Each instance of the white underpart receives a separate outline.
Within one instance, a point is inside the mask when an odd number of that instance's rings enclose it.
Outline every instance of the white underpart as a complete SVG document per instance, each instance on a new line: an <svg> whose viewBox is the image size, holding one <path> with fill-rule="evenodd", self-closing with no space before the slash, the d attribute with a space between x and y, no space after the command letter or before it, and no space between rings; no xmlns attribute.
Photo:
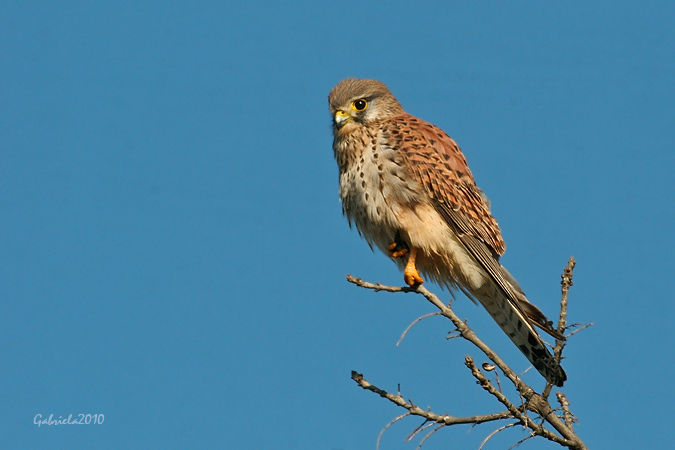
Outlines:
<svg viewBox="0 0 675 450"><path fill-rule="evenodd" d="M399 177L403 169L393 162L394 151L381 144L377 152L367 146L361 158L340 176L340 198L352 208L346 208L347 215L367 241L387 254L387 247L395 241L397 234L412 248L418 249L416 266L423 274L448 287L461 286L470 290L480 289L488 279L488 275L469 254L447 223L428 201L422 187L411 176ZM394 260L402 269L408 260L405 256ZM382 176L387 177L387 183L382 182Z"/></svg>
<svg viewBox="0 0 675 450"><path fill-rule="evenodd" d="M458 283L472 290L478 289L484 285L487 279L487 275L483 268L478 265L439 213L430 204L424 204L416 207L414 211L404 210L396 214L400 224L407 231L409 246L418 249L417 266L420 271L428 274L438 281L454 284ZM439 259L442 263L439 270Z"/></svg>

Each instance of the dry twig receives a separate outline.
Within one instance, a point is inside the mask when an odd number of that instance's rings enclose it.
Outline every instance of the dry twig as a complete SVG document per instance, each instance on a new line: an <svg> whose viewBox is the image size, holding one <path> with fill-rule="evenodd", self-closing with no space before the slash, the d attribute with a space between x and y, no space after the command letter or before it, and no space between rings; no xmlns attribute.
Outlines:
<svg viewBox="0 0 675 450"><path fill-rule="evenodd" d="M402 333L401 340L413 325L431 315L442 315L451 320L459 336L467 340L484 353L502 372L512 383L520 396L521 404L517 406L509 400L500 388L495 388L476 365L470 356L465 356L465 363L480 386L506 407L506 411L496 413L463 417L436 414L429 410L425 411L402 397L400 393L392 394L366 381L362 374L352 371L352 379L364 389L373 392L406 410L406 413L396 418L382 430L378 439L378 448L381 435L391 425L409 414L423 417L426 421L409 435L411 439L434 424L439 424L421 440L418 449L432 435L442 427L464 424L477 424L501 420L516 420L507 425L502 426L489 435L481 445L481 449L492 436L503 430L519 424L529 430L531 434L514 445L536 436L540 436L574 450L586 450L586 446L574 432L572 426L573 416L569 409L569 403L564 395L558 392L557 397L562 408L564 421L555 413L548 400L552 386L548 382L543 392L539 394L525 382L456 315L450 306L445 304L434 294L427 290L425 286L405 287L386 286L379 283L372 283L347 275L348 281L361 287L378 291L412 293L421 294L440 311L428 314L416 320ZM562 288L561 309L557 330L563 334L566 329L567 306L569 289L572 285L572 277L575 261L571 257L562 276ZM565 341L556 341L554 356L559 363L561 359ZM542 423L537 423L528 417L527 410L536 413ZM544 426L549 424L555 431ZM489 371L494 368L488 364Z"/></svg>

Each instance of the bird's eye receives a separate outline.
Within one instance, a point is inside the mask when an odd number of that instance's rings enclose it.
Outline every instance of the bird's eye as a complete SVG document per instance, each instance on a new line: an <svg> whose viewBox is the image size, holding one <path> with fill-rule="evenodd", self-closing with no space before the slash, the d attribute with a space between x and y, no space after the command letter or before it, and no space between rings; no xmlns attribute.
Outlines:
<svg viewBox="0 0 675 450"><path fill-rule="evenodd" d="M367 101L364 99L359 99L352 102L352 108L356 111L362 111L366 109L367 105Z"/></svg>

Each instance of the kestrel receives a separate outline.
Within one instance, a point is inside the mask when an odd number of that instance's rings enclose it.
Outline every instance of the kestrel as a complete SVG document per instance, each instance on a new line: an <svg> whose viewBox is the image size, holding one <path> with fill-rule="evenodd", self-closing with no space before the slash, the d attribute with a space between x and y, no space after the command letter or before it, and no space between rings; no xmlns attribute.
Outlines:
<svg viewBox="0 0 675 450"><path fill-rule="evenodd" d="M348 78L336 85L329 94L329 107L333 118L334 152L339 168L339 193L343 206L343 212L371 247L376 246L403 269L405 283L411 286L424 282L419 272L449 289L459 289L471 299L481 303L497 323L533 365L550 383L562 387L566 374L550 353L534 327L538 327L557 339L565 339L553 327L541 311L527 300L520 286L498 260L506 248L498 225L490 212L488 199L476 184L465 158L455 141L437 127L406 113L385 85L379 81Z"/></svg>

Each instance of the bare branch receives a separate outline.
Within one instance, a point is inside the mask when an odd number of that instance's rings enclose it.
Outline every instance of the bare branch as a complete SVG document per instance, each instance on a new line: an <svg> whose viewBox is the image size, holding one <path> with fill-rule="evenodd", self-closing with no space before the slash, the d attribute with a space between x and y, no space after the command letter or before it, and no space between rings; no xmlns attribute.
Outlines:
<svg viewBox="0 0 675 450"><path fill-rule="evenodd" d="M432 435L445 426L446 425L443 424L439 425L435 428L422 439L416 449L416 450L420 450L426 440L432 436Z"/></svg>
<svg viewBox="0 0 675 450"><path fill-rule="evenodd" d="M422 320L429 317L439 315L441 314L438 312L432 312L434 313L429 313L415 319L404 331L400 337L396 344L398 346L403 340L407 334L408 331L416 324Z"/></svg>
<svg viewBox="0 0 675 450"><path fill-rule="evenodd" d="M412 293L421 294L440 311L427 314L413 321L402 333L399 344L413 326L423 319L435 315L442 315L450 319L455 327L449 339L456 337L462 337L470 342L484 353L494 365L487 363L483 364L483 370L495 372L498 389L492 383L475 364L473 358L466 356L465 363L480 386L508 409L500 413L462 417L436 414L429 410L425 411L400 395L400 391L396 394L392 394L369 383L357 371L352 371L352 378L361 388L373 392L408 411L391 422L378 435L378 446L383 433L390 425L405 417L413 414L426 420L408 436L408 441L438 423L420 442L418 450L425 441L442 427L463 424L475 425L487 422L509 419L516 421L500 427L489 435L480 446L481 450L489 439L501 431L519 424L529 430L530 435L516 443L512 448L533 437L540 436L574 450L587 450L583 442L574 433L572 425L574 417L569 409L569 403L564 395L558 391L557 398L562 407L562 416L564 421L555 413L548 400L552 385L547 383L541 395L523 381L496 353L480 340L469 326L455 314L450 305L446 305L423 285L397 287L371 283L347 274L348 281L358 286L377 291ZM576 263L571 257L562 275L561 290L561 309L557 329L561 333L582 324L567 325L567 306L569 289L572 285L573 270ZM513 384L520 396L521 405L517 406L510 401L502 391L497 367ZM554 349L554 356L557 362L561 360L565 342L557 340ZM527 411L536 412L538 423L528 417ZM568 334L568 337L592 325L588 324ZM545 427L551 425L555 432Z"/></svg>
<svg viewBox="0 0 675 450"><path fill-rule="evenodd" d="M378 435L378 437L376 443L376 449L379 450L381 439L385 431L392 425L398 421L410 415L411 415L410 411L405 413L395 418L382 428L382 429Z"/></svg>
<svg viewBox="0 0 675 450"><path fill-rule="evenodd" d="M576 264L574 257L570 257L562 275L561 276L561 290L562 294L561 299L561 309L558 326L558 331L562 334L565 330L567 313L568 297L569 290L573 283L573 271Z"/></svg>
<svg viewBox="0 0 675 450"><path fill-rule="evenodd" d="M573 284L573 271L577 261L571 256L561 276L561 291L560 314L557 329L559 333L564 334L566 327L567 310L569 289ZM556 344L554 348L554 359L559 364L562 358L562 352L566 344L566 341L556 340ZM541 395L547 399L553 386L551 383L547 383Z"/></svg>
<svg viewBox="0 0 675 450"><path fill-rule="evenodd" d="M490 360L494 362L507 377L512 381L516 388L533 394L535 392L519 378L515 373L495 352L476 336L472 329L468 327L465 322L460 319L449 306L445 305L436 295L432 293L422 285L418 285L414 287L398 287L386 286L379 283L375 284L364 281L362 279L347 275L348 281L361 287L378 291L414 293L418 293L422 295L431 303L439 309L441 314L451 320L462 337L469 341L481 350Z"/></svg>
<svg viewBox="0 0 675 450"><path fill-rule="evenodd" d="M506 429L510 428L519 424L519 422L515 422L503 426L498 428L492 432L482 441L478 450L482 450L486 443L493 437L500 432Z"/></svg>
<svg viewBox="0 0 675 450"><path fill-rule="evenodd" d="M511 450L515 448L527 440L534 438L537 435L531 434L530 435L520 440L511 446L508 450Z"/></svg>
<svg viewBox="0 0 675 450"><path fill-rule="evenodd" d="M473 376L478 380L478 384L492 395L505 406L512 416L520 421L524 426L528 426L530 422L526 415L525 415L507 399L505 395L494 387L491 383L476 366L473 359L468 354L465 358L465 364L471 371Z"/></svg>
<svg viewBox="0 0 675 450"><path fill-rule="evenodd" d="M570 411L569 406L569 402L566 397L562 392L557 392L556 395L557 399L561 406L563 410L563 415L564 421L567 426L570 430L573 430L573 417Z"/></svg>
<svg viewBox="0 0 675 450"><path fill-rule="evenodd" d="M430 422L427 419L414 430L404 439L407 441L411 441L418 434L428 428L434 426L435 422ZM442 426L446 426L443 423Z"/></svg>
<svg viewBox="0 0 675 450"><path fill-rule="evenodd" d="M419 416L429 421L445 425L468 424L476 424L503 419L511 417L511 414L507 411L499 413L484 415L479 415L468 417L456 417L448 415L442 415L436 414L430 411L426 411L405 400L402 396L392 394L373 385L364 379L362 374L352 371L351 377L358 385L364 389L375 393L397 405L407 410L410 414Z"/></svg>
<svg viewBox="0 0 675 450"><path fill-rule="evenodd" d="M573 328L576 327L580 327L569 333L565 336L568 338L577 333L590 327L596 325L594 324L596 323L593 322L585 324L577 323L568 326L567 329Z"/></svg>

